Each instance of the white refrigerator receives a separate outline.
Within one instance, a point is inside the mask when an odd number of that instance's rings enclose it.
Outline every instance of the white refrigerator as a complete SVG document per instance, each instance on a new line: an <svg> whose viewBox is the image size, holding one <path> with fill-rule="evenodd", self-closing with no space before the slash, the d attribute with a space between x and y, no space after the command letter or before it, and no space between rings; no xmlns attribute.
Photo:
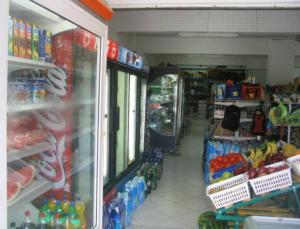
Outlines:
<svg viewBox="0 0 300 229"><path fill-rule="evenodd" d="M0 128L0 194L0 213L1 217L0 228L12 228L21 226L26 220L37 225L42 222L50 224L72 224L74 229L78 224L80 228L102 228L102 221L103 157L105 153L107 141L105 106L104 96L105 88L107 25L88 11L76 1L58 0L2 0L0 4L0 31L1 35L0 48L0 71L2 78L0 104L1 109Z"/></svg>

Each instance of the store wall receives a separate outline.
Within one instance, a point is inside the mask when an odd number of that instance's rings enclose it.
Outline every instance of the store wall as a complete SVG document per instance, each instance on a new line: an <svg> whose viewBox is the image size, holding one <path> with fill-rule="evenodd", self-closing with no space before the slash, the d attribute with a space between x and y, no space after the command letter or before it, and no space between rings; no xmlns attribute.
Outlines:
<svg viewBox="0 0 300 229"><path fill-rule="evenodd" d="M170 55L184 54L189 55L193 54L216 55L224 55L227 57L219 60L214 58L214 61L221 63L227 63L239 65L248 65L247 62L250 61L250 68L255 58L245 58L245 56L264 56L268 58L266 63L266 58L259 64L253 66L256 68L255 73L261 77L265 76L265 82L271 85L284 83L292 81L294 77L295 57L300 55L300 43L292 40L273 40L270 38L194 38L172 37L144 36L137 36L137 45L145 55L169 54L169 58L164 58L164 62L178 63L178 59L175 57L171 57ZM156 58L148 58L149 64L154 64L162 59ZM182 59L182 64L186 63L186 59ZM193 63L197 62L199 60L189 60ZM205 62L213 62L212 60L206 59ZM258 58L256 62L260 62L262 60ZM236 56L233 58L229 56Z"/></svg>

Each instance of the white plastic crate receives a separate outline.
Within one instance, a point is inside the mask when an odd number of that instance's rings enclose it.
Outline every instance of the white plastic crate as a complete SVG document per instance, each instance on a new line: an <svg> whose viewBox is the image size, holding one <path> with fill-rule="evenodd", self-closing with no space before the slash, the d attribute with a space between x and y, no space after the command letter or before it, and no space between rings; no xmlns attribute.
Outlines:
<svg viewBox="0 0 300 229"><path fill-rule="evenodd" d="M287 159L287 160L289 164L292 168L294 172L295 172L297 176L300 176L300 155L296 155L296 156L291 157Z"/></svg>
<svg viewBox="0 0 300 229"><path fill-rule="evenodd" d="M226 180L208 186L206 190L206 195L209 196L215 207L217 209L225 207L229 207L235 203L245 200L250 200L250 195L248 183L248 176L245 174L240 174L242 175L235 176ZM214 189L214 193L210 194L210 193Z"/></svg>
<svg viewBox="0 0 300 229"><path fill-rule="evenodd" d="M291 169L289 166L289 168L276 172L249 180L251 186L255 194L258 195L262 194L276 190L287 187L292 185ZM267 167L278 167L287 164L286 162L279 162L266 166Z"/></svg>

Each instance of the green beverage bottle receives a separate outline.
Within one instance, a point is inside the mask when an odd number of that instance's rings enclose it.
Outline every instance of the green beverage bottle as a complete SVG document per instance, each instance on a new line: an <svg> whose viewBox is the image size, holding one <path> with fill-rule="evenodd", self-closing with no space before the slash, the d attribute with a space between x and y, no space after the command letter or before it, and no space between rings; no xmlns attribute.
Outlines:
<svg viewBox="0 0 300 229"><path fill-rule="evenodd" d="M47 221L46 220L46 214L44 212L40 212L39 215L39 223L37 227L37 229L51 229L51 228Z"/></svg>
<svg viewBox="0 0 300 229"><path fill-rule="evenodd" d="M74 201L71 201L70 204L70 213L69 211L70 220L72 227L72 229L80 229L81 225L80 220L78 214L76 210Z"/></svg>

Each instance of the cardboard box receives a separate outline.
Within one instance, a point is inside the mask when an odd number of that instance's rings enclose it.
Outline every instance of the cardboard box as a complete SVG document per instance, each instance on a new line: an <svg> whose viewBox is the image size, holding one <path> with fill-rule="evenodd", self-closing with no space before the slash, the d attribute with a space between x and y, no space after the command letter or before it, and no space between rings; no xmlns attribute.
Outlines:
<svg viewBox="0 0 300 229"><path fill-rule="evenodd" d="M13 56L13 46L14 42L13 38L14 28L14 24L13 20L11 16L9 16L8 25L8 54L9 56Z"/></svg>
<svg viewBox="0 0 300 229"><path fill-rule="evenodd" d="M51 63L52 61L52 44L51 40L52 34L50 31L46 31L45 49L45 61Z"/></svg>
<svg viewBox="0 0 300 229"><path fill-rule="evenodd" d="M39 59L38 50L39 36L38 31L38 27L34 25L32 25L32 46L31 44L32 50L32 58L33 60L37 60Z"/></svg>
<svg viewBox="0 0 300 229"><path fill-rule="evenodd" d="M26 56L26 38L25 25L24 21L19 19L19 48L19 57L25 58Z"/></svg>
<svg viewBox="0 0 300 229"><path fill-rule="evenodd" d="M32 59L32 25L27 22L26 25L26 58L31 59Z"/></svg>
<svg viewBox="0 0 300 229"><path fill-rule="evenodd" d="M15 18L13 18L13 26L14 30L13 35L13 52L14 56L18 57L19 55L19 24L17 19Z"/></svg>
<svg viewBox="0 0 300 229"><path fill-rule="evenodd" d="M37 58L41 61L45 61L46 57L46 52L45 48L46 42L46 35L47 31L45 30L40 29L39 31L38 29L38 54L39 58Z"/></svg>

